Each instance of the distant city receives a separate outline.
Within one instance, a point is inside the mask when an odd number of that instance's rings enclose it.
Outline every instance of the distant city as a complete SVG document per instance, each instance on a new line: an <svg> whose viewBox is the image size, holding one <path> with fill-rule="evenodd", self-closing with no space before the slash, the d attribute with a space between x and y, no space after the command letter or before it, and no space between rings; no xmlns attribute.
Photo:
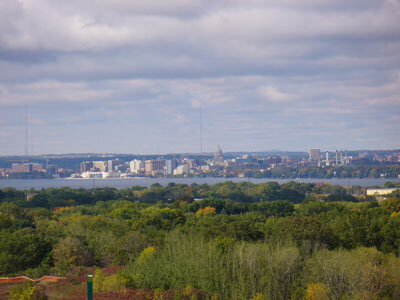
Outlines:
<svg viewBox="0 0 400 300"><path fill-rule="evenodd" d="M323 151L319 149L310 149L308 153L304 152L272 152L238 153L230 152L225 154L218 144L215 153L172 154L158 155L147 155L79 154L50 155L23 157L4 156L0 157L0 177L4 179L11 178L81 178L85 179L100 178L158 177L239 177L274 178L352 178L400 178L400 150L369 150L351 151L345 150Z"/></svg>

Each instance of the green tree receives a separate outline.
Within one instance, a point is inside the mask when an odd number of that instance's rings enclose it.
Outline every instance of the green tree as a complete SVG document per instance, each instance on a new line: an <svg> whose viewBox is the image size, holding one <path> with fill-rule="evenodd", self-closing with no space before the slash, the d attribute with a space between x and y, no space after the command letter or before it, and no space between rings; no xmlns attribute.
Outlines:
<svg viewBox="0 0 400 300"><path fill-rule="evenodd" d="M49 242L44 239L41 235L37 234L35 230L31 228L23 228L13 232L5 231L0 231L0 271L2 275L10 275L30 268L34 268L40 265L40 264L49 254L51 250L51 246Z"/></svg>
<svg viewBox="0 0 400 300"><path fill-rule="evenodd" d="M86 246L82 241L82 240L76 237L67 237L62 239L54 246L53 251L53 257L55 266L65 271L69 266L88 266L93 265L93 259Z"/></svg>

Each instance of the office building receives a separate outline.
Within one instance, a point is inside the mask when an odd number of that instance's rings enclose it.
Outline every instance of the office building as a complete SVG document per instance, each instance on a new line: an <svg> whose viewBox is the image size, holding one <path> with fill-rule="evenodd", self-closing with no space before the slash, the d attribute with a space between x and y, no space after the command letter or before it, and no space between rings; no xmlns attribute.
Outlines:
<svg viewBox="0 0 400 300"><path fill-rule="evenodd" d="M176 160L166 160L166 175L172 175L174 171L177 166L177 164Z"/></svg>
<svg viewBox="0 0 400 300"><path fill-rule="evenodd" d="M189 166L187 165L179 165L173 172L174 175L181 175L185 174L189 172Z"/></svg>
<svg viewBox="0 0 400 300"><path fill-rule="evenodd" d="M24 173L35 172L39 172L43 171L43 165L40 163L24 163L20 164L16 163L13 163L10 171L14 173Z"/></svg>
<svg viewBox="0 0 400 300"><path fill-rule="evenodd" d="M113 161L112 160L108 160L107 165L107 171L109 172L113 172L114 168L113 170Z"/></svg>
<svg viewBox="0 0 400 300"><path fill-rule="evenodd" d="M145 167L145 165L143 161L134 159L136 160L131 161L130 164L130 172L132 173L136 173L136 174L144 171Z"/></svg>
<svg viewBox="0 0 400 300"><path fill-rule="evenodd" d="M311 157L309 158L311 163L318 163L319 166L320 164L320 149L310 149L309 156Z"/></svg>
<svg viewBox="0 0 400 300"><path fill-rule="evenodd" d="M88 172L93 168L93 164L94 163L86 161L88 162L81 162L80 167L80 171L81 173Z"/></svg>
<svg viewBox="0 0 400 300"><path fill-rule="evenodd" d="M104 161L93 161L93 167L94 171L105 172L108 170L108 163Z"/></svg>
<svg viewBox="0 0 400 300"><path fill-rule="evenodd" d="M56 165L48 165L47 170L47 174L51 176L53 176L57 174L58 170Z"/></svg>
<svg viewBox="0 0 400 300"><path fill-rule="evenodd" d="M146 174L151 174L155 172L164 170L164 161L162 160L146 160L145 163L145 170Z"/></svg>

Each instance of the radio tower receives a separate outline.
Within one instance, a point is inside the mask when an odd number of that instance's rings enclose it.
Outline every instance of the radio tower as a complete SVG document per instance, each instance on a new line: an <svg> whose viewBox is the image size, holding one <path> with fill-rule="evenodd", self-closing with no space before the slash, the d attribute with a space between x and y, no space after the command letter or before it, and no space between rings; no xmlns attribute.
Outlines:
<svg viewBox="0 0 400 300"><path fill-rule="evenodd" d="M202 153L203 143L202 138L203 140L202 133L202 108L200 105L200 153Z"/></svg>
<svg viewBox="0 0 400 300"><path fill-rule="evenodd" d="M25 155L27 161L28 159L28 127L27 110L27 106L25 103Z"/></svg>

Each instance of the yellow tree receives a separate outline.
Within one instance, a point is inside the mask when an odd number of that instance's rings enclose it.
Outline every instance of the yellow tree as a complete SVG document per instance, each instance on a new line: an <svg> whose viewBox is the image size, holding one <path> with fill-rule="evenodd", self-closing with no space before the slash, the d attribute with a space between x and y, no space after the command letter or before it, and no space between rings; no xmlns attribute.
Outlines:
<svg viewBox="0 0 400 300"><path fill-rule="evenodd" d="M200 208L196 213L196 217L200 217L204 216L213 215L216 213L216 208L208 206L207 206L203 208Z"/></svg>

